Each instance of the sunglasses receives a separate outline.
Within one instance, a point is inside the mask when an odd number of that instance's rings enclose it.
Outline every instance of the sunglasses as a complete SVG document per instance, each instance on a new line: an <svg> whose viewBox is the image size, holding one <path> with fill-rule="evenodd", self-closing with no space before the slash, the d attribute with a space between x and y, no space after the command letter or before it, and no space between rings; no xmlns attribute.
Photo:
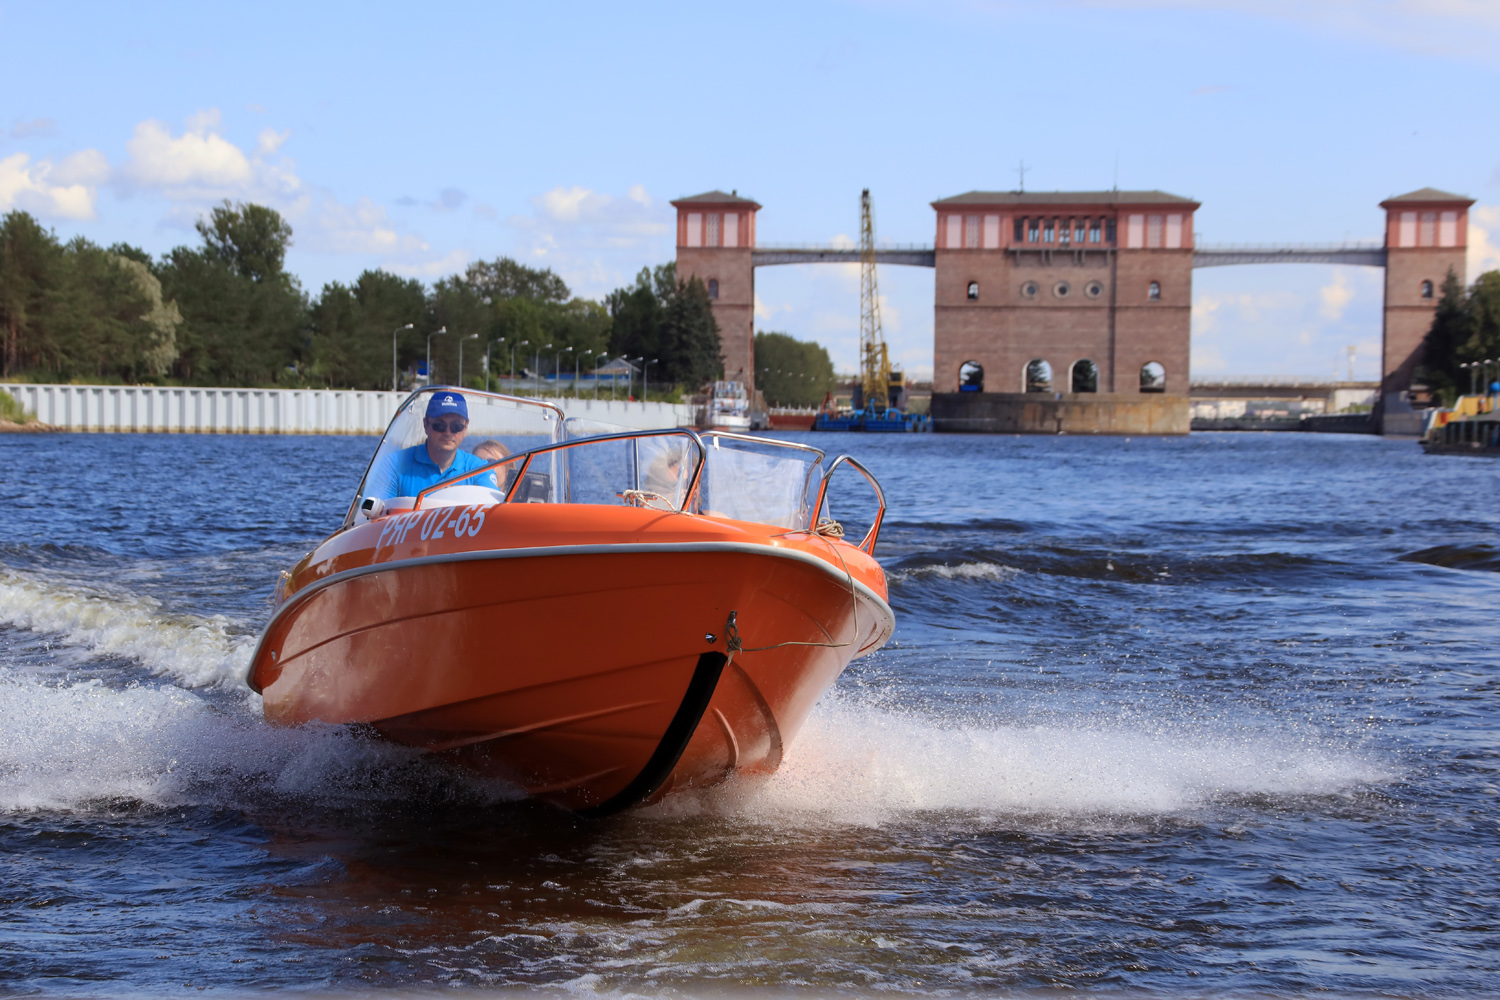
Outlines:
<svg viewBox="0 0 1500 1000"><path fill-rule="evenodd" d="M462 421L454 419L447 422L440 420L432 421L430 424L431 429L437 433L451 433L456 434L464 432L467 426L467 421Z"/></svg>

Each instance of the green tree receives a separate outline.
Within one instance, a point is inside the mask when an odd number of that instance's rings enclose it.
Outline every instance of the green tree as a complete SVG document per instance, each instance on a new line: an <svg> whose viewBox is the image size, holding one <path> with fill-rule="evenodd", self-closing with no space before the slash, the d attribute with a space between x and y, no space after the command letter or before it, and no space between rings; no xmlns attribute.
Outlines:
<svg viewBox="0 0 1500 1000"><path fill-rule="evenodd" d="M723 368L721 340L706 287L699 277L687 282L677 280L674 263L652 269L643 267L633 286L613 291L606 300L611 319L609 342L611 353L632 358L641 357L659 363L653 369L663 381L694 388L721 376Z"/></svg>
<svg viewBox="0 0 1500 1000"><path fill-rule="evenodd" d="M54 234L42 228L27 212L11 211L0 224L0 321L4 342L0 357L0 373L7 377L22 369L38 365L45 350L43 326L49 287L57 281L62 250Z"/></svg>
<svg viewBox="0 0 1500 1000"><path fill-rule="evenodd" d="M1426 385L1446 405L1451 405L1458 395L1469 392L1472 377L1462 364L1500 358L1500 271L1485 272L1466 290L1451 268L1444 281L1432 325L1424 341L1423 362L1416 372L1413 380Z"/></svg>
<svg viewBox="0 0 1500 1000"><path fill-rule="evenodd" d="M200 218L194 226L203 239L205 252L225 263L241 276L259 282L280 280L286 277L283 267L287 250L291 246L293 233L289 224L273 209L250 203L232 204L227 200L212 210L208 218Z"/></svg>
<svg viewBox="0 0 1500 1000"><path fill-rule="evenodd" d="M310 312L309 378L337 388L391 389L394 336L396 349L395 365L403 369L425 353L425 337L415 327L423 322L427 306L426 293L419 281L400 277L381 270L365 270L351 287L335 282L327 284ZM401 330L407 323L414 325L412 330Z"/></svg>
<svg viewBox="0 0 1500 1000"><path fill-rule="evenodd" d="M755 337L756 386L764 393L767 403L774 406L814 406L820 404L826 393L835 387L837 381L833 365L826 349L818 343L801 341L783 332L758 332Z"/></svg>
<svg viewBox="0 0 1500 1000"><path fill-rule="evenodd" d="M176 300L183 320L178 330L178 355L174 373L189 383L212 385L302 384L306 379L297 371L306 358L308 343L308 305L297 280L281 268L292 237L291 229L274 210L256 205L231 206L226 202L197 224L205 245L200 248L177 247L166 255L159 269L164 296Z"/></svg>

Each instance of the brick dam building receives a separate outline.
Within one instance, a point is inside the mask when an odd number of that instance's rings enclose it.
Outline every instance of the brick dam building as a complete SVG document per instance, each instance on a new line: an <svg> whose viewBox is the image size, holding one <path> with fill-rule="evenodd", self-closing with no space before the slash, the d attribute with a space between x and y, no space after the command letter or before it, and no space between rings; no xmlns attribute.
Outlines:
<svg viewBox="0 0 1500 1000"><path fill-rule="evenodd" d="M1200 203L1160 191L1034 192L971 192L931 202L937 218L934 246L877 250L878 263L933 267L935 274L933 419L938 430L1022 433L1187 434L1193 269L1263 263L1316 263L1382 267L1385 271L1382 397L1387 429L1410 432L1406 395L1443 279L1450 268L1464 280L1469 199L1429 188L1385 200L1384 238L1379 245L1196 247L1193 219ZM715 191L672 202L677 211L677 274L705 280L722 334L727 376L754 384L754 272L758 266L859 261L857 249L758 246L755 239L756 201Z"/></svg>

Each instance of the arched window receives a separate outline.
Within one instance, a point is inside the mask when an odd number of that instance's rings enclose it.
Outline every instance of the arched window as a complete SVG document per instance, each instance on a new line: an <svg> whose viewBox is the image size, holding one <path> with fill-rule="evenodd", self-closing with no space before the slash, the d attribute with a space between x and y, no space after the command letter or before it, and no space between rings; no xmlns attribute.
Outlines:
<svg viewBox="0 0 1500 1000"><path fill-rule="evenodd" d="M1148 287L1148 301L1159 301L1161 297L1161 288L1160 283L1156 281L1151 281Z"/></svg>
<svg viewBox="0 0 1500 1000"><path fill-rule="evenodd" d="M979 297L979 285L977 281L970 281L967 286L967 299L973 301L977 301Z"/></svg>
<svg viewBox="0 0 1500 1000"><path fill-rule="evenodd" d="M983 392L983 367L976 362L968 361L961 365L959 373L959 392Z"/></svg>
<svg viewBox="0 0 1500 1000"><path fill-rule="evenodd" d="M1434 296L1434 286L1432 280L1423 280L1420 285L1420 297L1423 299L1432 299Z"/></svg>
<svg viewBox="0 0 1500 1000"><path fill-rule="evenodd" d="M710 300L716 300L719 296L719 283L717 279L710 278L707 283L707 289Z"/></svg>
<svg viewBox="0 0 1500 1000"><path fill-rule="evenodd" d="M1165 371L1164 366L1156 362L1147 362L1140 370L1139 391L1143 393L1165 393Z"/></svg>
<svg viewBox="0 0 1500 1000"><path fill-rule="evenodd" d="M1073 363L1070 379L1071 393L1093 393L1098 391L1098 368L1091 360L1083 359Z"/></svg>
<svg viewBox="0 0 1500 1000"><path fill-rule="evenodd" d="M1035 359L1027 363L1024 378L1024 392L1044 392L1049 393L1053 391L1053 373L1050 365L1045 359Z"/></svg>

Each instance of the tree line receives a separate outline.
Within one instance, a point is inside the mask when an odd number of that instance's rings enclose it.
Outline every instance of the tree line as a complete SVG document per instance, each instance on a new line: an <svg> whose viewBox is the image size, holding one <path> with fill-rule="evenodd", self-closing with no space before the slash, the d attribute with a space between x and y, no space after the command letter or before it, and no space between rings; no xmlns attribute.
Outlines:
<svg viewBox="0 0 1500 1000"><path fill-rule="evenodd" d="M1452 405L1458 395L1469 393L1471 384L1471 370L1460 366L1477 362L1500 359L1500 271L1485 272L1467 289L1451 268L1444 281L1432 324L1424 344L1423 362L1416 371L1414 381L1423 384L1446 405Z"/></svg>
<svg viewBox="0 0 1500 1000"><path fill-rule="evenodd" d="M464 384L483 385L482 357L490 351L492 375L539 368L541 374L595 367L608 357L650 360L652 379L691 390L722 374L721 344L708 293L701 279L679 280L673 264L643 269L633 284L597 301L575 296L559 275L505 258L479 262L426 288L419 280L368 269L350 283L328 282L314 299L284 267L294 232L278 212L262 205L225 202L196 223L200 245L177 247L158 258L125 243L104 248L80 236L64 243L26 212L12 211L0 221L0 377L13 380L390 389L393 366L410 373L432 358L432 381L458 382L461 350Z"/></svg>

